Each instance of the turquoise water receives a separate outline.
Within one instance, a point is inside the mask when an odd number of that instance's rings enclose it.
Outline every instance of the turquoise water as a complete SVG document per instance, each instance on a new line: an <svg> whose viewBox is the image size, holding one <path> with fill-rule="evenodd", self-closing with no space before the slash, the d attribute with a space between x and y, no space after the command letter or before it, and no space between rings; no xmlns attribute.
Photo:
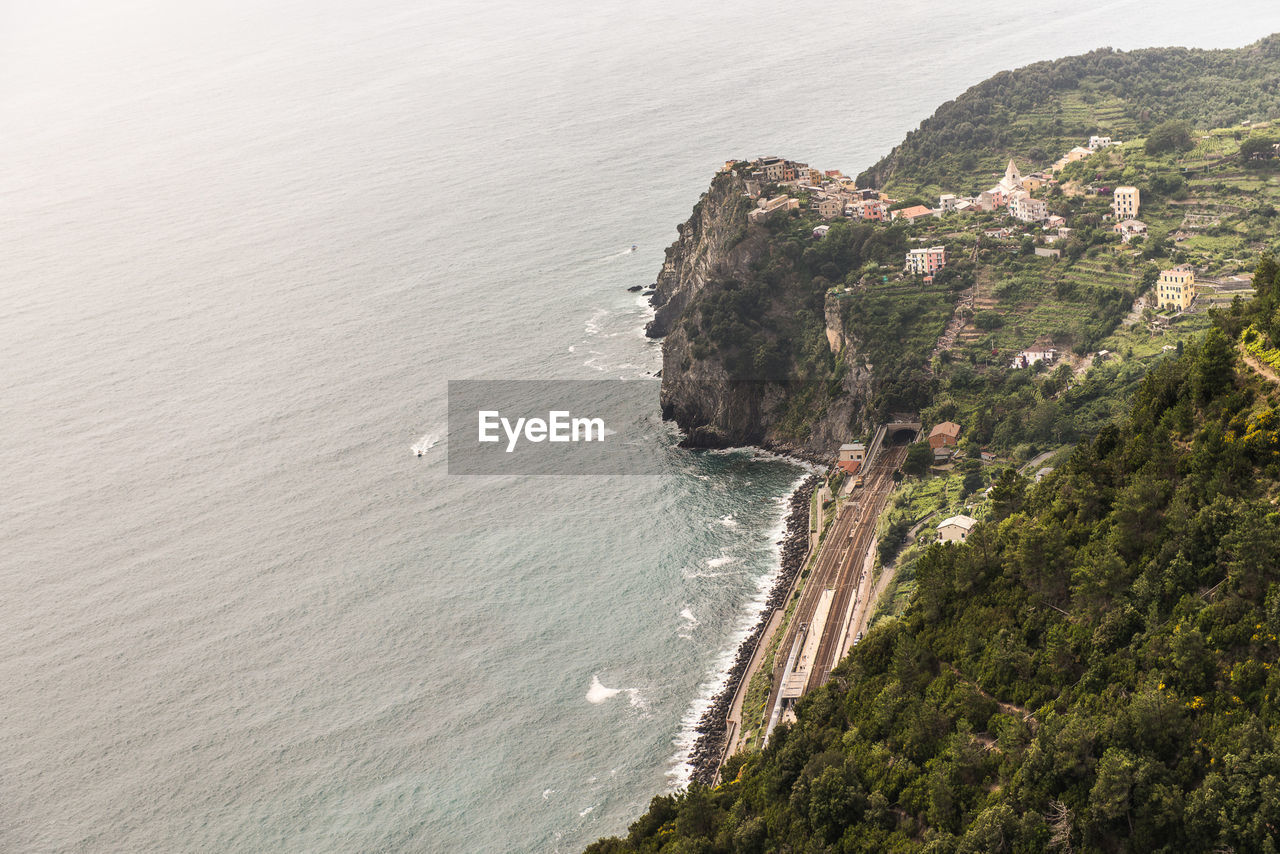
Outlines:
<svg viewBox="0 0 1280 854"><path fill-rule="evenodd" d="M665 478L449 478L444 472L445 383L452 378L637 378L658 369L659 346L640 335L648 311L627 286L652 282L675 230L724 158L775 152L851 173L869 164L942 101L998 69L1105 44L1238 46L1280 26L1280 12L1248 2L1230 16L1189 3L1165 4L1157 21L1144 3L1073 3L1057 9L979 2L958 11L925 1L837 15L821 3L695 8L687 4L193 3L57 3L5 10L0 35L1 412L5 488L0 493L0 729L0 851L574 851L601 834L621 832L653 794L681 785L692 723L718 683L774 572L783 499L802 471L763 454L670 454Z"/></svg>

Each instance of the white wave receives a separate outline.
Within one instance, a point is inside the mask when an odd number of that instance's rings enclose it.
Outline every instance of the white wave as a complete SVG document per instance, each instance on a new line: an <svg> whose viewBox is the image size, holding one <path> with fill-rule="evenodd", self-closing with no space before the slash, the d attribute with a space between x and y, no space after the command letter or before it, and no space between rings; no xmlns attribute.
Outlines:
<svg viewBox="0 0 1280 854"><path fill-rule="evenodd" d="M708 567L718 568L735 561L735 558L722 554L720 557L708 559L706 562Z"/></svg>
<svg viewBox="0 0 1280 854"><path fill-rule="evenodd" d="M598 675L593 675L592 681L586 696L587 701L593 704L601 704L621 693L623 689L617 688L609 688L603 685L599 680Z"/></svg>
<svg viewBox="0 0 1280 854"><path fill-rule="evenodd" d="M688 640L693 639L693 631L700 623L693 613L690 607L686 607L680 612L679 616L684 622L677 632L678 637Z"/></svg>
<svg viewBox="0 0 1280 854"><path fill-rule="evenodd" d="M587 702L594 704L601 704L623 693L627 694L629 705L633 708L643 711L648 710L648 703L637 688L611 688L604 685L599 681L598 675L594 675L586 696Z"/></svg>
<svg viewBox="0 0 1280 854"><path fill-rule="evenodd" d="M546 788L542 793L542 797L544 801L549 799L550 795L556 791L551 788Z"/></svg>
<svg viewBox="0 0 1280 854"><path fill-rule="evenodd" d="M596 336L600 334L601 327L600 325L610 313L609 309L605 308L598 308L593 311L590 317L584 324L584 330L588 336Z"/></svg>
<svg viewBox="0 0 1280 854"><path fill-rule="evenodd" d="M719 572L686 568L682 570L682 577L687 580L712 579L718 579L733 576L732 572Z"/></svg>
<svg viewBox="0 0 1280 854"><path fill-rule="evenodd" d="M593 811L595 807L594 806L589 806L579 812L579 817L584 817Z"/></svg>
<svg viewBox="0 0 1280 854"><path fill-rule="evenodd" d="M739 524L733 515L729 514L720 518L719 523L725 527L735 527Z"/></svg>

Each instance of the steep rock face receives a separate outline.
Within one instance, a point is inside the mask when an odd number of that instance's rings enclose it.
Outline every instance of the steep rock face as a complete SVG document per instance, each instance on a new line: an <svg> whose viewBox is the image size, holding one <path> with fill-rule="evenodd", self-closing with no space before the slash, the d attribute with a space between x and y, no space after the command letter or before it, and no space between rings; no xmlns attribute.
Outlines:
<svg viewBox="0 0 1280 854"><path fill-rule="evenodd" d="M664 339L661 401L663 417L676 422L684 432L686 446L715 448L752 445L828 462L838 445L867 430L863 415L872 390L872 374L843 330L838 307L828 301L824 316L814 319L826 325L828 344L844 365L836 392L824 382L810 383L806 391L801 383L734 379L715 351L697 355L696 340L700 304L725 281L745 277L754 261L766 258L771 250L769 232L761 226L748 224L746 214L751 208L742 179L730 171L718 174L688 221L679 227L679 239L669 247L653 298L657 313L646 334Z"/></svg>
<svg viewBox="0 0 1280 854"><path fill-rule="evenodd" d="M689 220L678 226L679 237L666 251L663 267L658 276L651 301L656 314L645 329L649 337L660 338L669 334L690 302L716 273L732 275L751 263L753 250L761 250L760 239L747 240L748 230L747 214L752 207L744 182L734 171L717 173L710 187L697 204Z"/></svg>

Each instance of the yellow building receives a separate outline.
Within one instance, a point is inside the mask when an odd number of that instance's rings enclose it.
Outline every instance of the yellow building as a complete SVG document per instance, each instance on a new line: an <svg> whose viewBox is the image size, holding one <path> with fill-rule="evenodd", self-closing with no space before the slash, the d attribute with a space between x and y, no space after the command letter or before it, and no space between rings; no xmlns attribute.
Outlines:
<svg viewBox="0 0 1280 854"><path fill-rule="evenodd" d="M1138 188L1130 186L1123 186L1115 188L1113 196L1112 209L1117 221L1137 219L1140 208L1140 192Z"/></svg>
<svg viewBox="0 0 1280 854"><path fill-rule="evenodd" d="M1195 286L1194 273L1189 265L1181 265L1173 269L1162 271L1156 285L1156 295L1159 308L1164 309L1185 310L1190 306L1195 296Z"/></svg>

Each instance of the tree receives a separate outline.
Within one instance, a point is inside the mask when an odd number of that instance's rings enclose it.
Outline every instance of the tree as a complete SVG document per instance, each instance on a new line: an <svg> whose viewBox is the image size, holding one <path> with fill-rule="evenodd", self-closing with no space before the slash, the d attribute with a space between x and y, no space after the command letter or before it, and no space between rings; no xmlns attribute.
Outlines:
<svg viewBox="0 0 1280 854"><path fill-rule="evenodd" d="M1158 125L1149 135L1145 142L1145 150L1148 155L1157 155L1174 151L1183 151L1192 148L1194 144L1191 134L1191 127L1186 121L1172 120Z"/></svg>
<svg viewBox="0 0 1280 854"><path fill-rule="evenodd" d="M1271 160L1275 155L1274 140L1269 137L1259 135L1250 137L1242 142L1239 153L1240 159L1245 162L1252 161Z"/></svg>
<svg viewBox="0 0 1280 854"><path fill-rule="evenodd" d="M1215 327L1207 331L1195 360L1192 378L1197 397L1202 404L1207 402L1230 387L1233 374L1233 349L1230 343L1220 330Z"/></svg>
<svg viewBox="0 0 1280 854"><path fill-rule="evenodd" d="M901 467L905 474L921 476L927 472L933 460L933 452L929 445L923 442L916 442L911 445L907 453L906 460Z"/></svg>

